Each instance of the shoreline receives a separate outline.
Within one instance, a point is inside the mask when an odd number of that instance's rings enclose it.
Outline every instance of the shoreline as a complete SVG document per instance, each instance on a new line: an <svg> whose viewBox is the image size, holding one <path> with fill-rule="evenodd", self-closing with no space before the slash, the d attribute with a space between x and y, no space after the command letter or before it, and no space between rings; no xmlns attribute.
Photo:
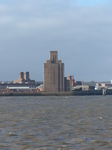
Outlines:
<svg viewBox="0 0 112 150"><path fill-rule="evenodd" d="M16 92L9 92L11 93L6 92L2 92L1 91L0 96L84 96L99 95L103 95L103 94L102 90L90 90L88 91L79 91L65 92L46 92L32 93L34 92L30 93ZM112 90L106 90L106 95L112 95Z"/></svg>

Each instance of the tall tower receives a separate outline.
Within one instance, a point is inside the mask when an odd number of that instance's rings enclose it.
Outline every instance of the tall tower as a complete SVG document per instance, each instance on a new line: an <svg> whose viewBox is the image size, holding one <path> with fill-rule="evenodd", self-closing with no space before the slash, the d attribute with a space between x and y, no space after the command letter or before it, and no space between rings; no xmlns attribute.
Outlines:
<svg viewBox="0 0 112 150"><path fill-rule="evenodd" d="M24 77L25 81L29 81L29 72L24 72Z"/></svg>
<svg viewBox="0 0 112 150"><path fill-rule="evenodd" d="M43 69L43 77L44 87L44 91L49 92L53 92L64 91L64 62L63 64L61 60L58 60L58 52L56 51L50 51L50 56L49 54L50 59L49 57L50 60L47 60L45 64L44 62Z"/></svg>

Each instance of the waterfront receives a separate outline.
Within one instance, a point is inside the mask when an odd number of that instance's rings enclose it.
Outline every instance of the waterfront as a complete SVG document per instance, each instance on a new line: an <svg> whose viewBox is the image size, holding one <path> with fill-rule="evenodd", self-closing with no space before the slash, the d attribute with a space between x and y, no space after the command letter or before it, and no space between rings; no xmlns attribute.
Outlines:
<svg viewBox="0 0 112 150"><path fill-rule="evenodd" d="M63 96L44 96L32 97L25 96L23 97L0 97L0 149L3 150L63 150L78 150L76 149L85 150L89 150L96 149L100 150L105 149L111 150L112 148L112 96L67 96L69 97Z"/></svg>

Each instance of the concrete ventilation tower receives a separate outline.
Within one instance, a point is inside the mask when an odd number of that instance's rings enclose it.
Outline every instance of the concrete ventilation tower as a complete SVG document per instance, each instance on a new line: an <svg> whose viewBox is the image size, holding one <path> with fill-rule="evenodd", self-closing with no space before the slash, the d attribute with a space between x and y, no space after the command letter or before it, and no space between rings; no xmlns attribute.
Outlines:
<svg viewBox="0 0 112 150"><path fill-rule="evenodd" d="M58 52L56 51L50 51L49 58L50 56L49 60L46 61L46 63L44 63L43 68L43 77L44 87L44 91L49 92L53 92L64 91L64 62L63 64L61 60L58 60Z"/></svg>
<svg viewBox="0 0 112 150"><path fill-rule="evenodd" d="M19 80L24 80L24 72L19 72Z"/></svg>
<svg viewBox="0 0 112 150"><path fill-rule="evenodd" d="M29 72L24 72L24 77L25 81L29 81L30 80L29 77Z"/></svg>
<svg viewBox="0 0 112 150"><path fill-rule="evenodd" d="M13 83L23 83L28 82L30 84L35 84L35 80L30 80L29 76L29 72L19 72L19 79L18 80L14 80Z"/></svg>

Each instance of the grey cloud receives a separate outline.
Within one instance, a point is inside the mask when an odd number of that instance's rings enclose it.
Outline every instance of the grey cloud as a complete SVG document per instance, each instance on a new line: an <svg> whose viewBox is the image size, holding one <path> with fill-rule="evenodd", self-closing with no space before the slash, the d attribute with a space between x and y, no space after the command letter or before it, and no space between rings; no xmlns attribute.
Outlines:
<svg viewBox="0 0 112 150"><path fill-rule="evenodd" d="M111 31L112 23L112 15L110 6L95 6L90 8L88 7L77 7L73 1L66 1L64 4L64 1L42 1L34 0L33 2L30 0L25 1L18 1L11 5L0 5L1 10L0 25L0 50L3 56L0 61L0 67L2 71L0 76L2 80L6 79L11 80L16 78L15 76L20 71L29 70L31 73L33 78L37 80L42 80L43 68L42 69L44 61L49 58L49 50L59 50L59 57L65 64L65 75L74 74L76 79L81 80L110 80L111 78L112 71L110 71L111 65L112 46L111 42L112 36L112 29ZM14 75L9 73L7 77L8 68L14 69Z"/></svg>

